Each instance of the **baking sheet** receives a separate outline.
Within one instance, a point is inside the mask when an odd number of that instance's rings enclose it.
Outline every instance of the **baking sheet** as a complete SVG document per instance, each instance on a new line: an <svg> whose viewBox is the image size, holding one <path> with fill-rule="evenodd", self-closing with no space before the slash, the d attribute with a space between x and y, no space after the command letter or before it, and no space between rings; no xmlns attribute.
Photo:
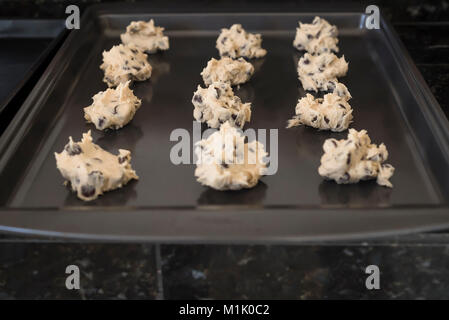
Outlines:
<svg viewBox="0 0 449 320"><path fill-rule="evenodd" d="M0 229L10 231L67 237L103 239L220 242L218 241L284 242L373 236L443 228L449 225L448 195L449 191L448 124L437 103L388 24L383 21L380 30L364 30L364 14L354 12L318 13L340 29L340 51L349 62L348 76L340 79L349 89L353 97L354 119L353 128L367 130L374 143L385 143L390 153L389 162L397 169L392 179L393 189L380 187L373 181L350 185L340 185L322 179L317 173L324 140L330 137L345 138L347 133L320 132L308 127L285 129L286 121L293 115L297 99L305 95L296 76L296 63L300 55L292 46L297 20L310 22L316 13L174 14L147 14L135 7L100 7L86 13L80 30L72 33L0 141L0 176L7 186L0 194ZM251 81L235 91L243 100L252 102L252 120L245 128L278 129L279 149L279 169L275 175L265 176L254 189L232 192L219 192L200 185L194 179L194 165L173 165L168 155L175 143L168 140L173 129L182 128L192 131L192 94L198 84L202 84L200 73L211 57L217 57L215 41L220 29L239 22L249 31L263 33L263 45L268 51L266 58L254 60L256 71ZM82 108L90 104L92 95L107 88L102 81L101 52L119 43L119 35L130 21L151 18L165 27L170 38L171 50L148 57L155 71L150 81L137 83L132 87L143 103L131 124L118 131L100 132L84 121ZM141 178L122 189L107 193L94 202L84 203L62 185L63 180L56 168L53 152L62 150L70 135L77 141L90 128L95 142L114 154L121 147L132 151L132 164Z"/></svg>
<svg viewBox="0 0 449 320"><path fill-rule="evenodd" d="M64 24L62 20L29 20L1 19L0 24L0 63L0 134L1 134L16 112L45 69L45 63L49 63L52 56L57 46L62 40Z"/></svg>

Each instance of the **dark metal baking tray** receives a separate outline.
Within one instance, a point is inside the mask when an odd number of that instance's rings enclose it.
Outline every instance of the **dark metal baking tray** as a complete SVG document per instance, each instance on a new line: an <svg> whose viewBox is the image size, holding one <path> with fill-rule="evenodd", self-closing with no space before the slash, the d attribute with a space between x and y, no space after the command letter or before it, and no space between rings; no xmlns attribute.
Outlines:
<svg viewBox="0 0 449 320"><path fill-rule="evenodd" d="M304 95L297 78L295 62L300 54L293 49L292 42L298 20L311 21L315 13L152 14L137 5L113 7L101 6L91 10L83 17L80 30L72 32L0 141L0 178L2 183L0 221L0 230L32 234L87 239L167 241L172 242L292 242L360 238L449 228L449 143L448 122L410 58L387 22L382 19L380 31L363 29L365 15L356 12L318 13L340 28L340 50L350 63L348 75L341 79L351 90L355 129L367 129L373 141L386 144L390 153L389 163L396 167L392 189L377 186L374 181L350 185L339 185L323 180L317 173L324 140L329 137L342 138L346 133L321 132L307 127L285 129L286 122L293 114L297 99ZM200 72L210 58L217 55L215 41L220 28L239 22L248 30L263 33L263 45L268 51L266 58L255 61L256 73L249 83L242 85L237 94L254 105L250 128L279 129L279 169L276 175L266 176L254 189L231 192L219 192L200 185L194 179L194 165L173 165L169 159L170 148L176 143L168 141L171 131L176 128L192 129L192 93L201 81ZM82 108L90 104L92 95L105 88L100 68L102 51L119 42L119 35L131 20L150 18L165 27L170 38L170 51L149 56L155 74L149 81L134 84L135 94L144 101L134 120L122 130L111 132L100 132L84 121ZM56 169L53 152L62 150L70 135L77 139L91 128L95 142L111 152L123 147L132 151L132 163L141 178L121 189L107 193L94 202L82 202L62 184L63 180Z"/></svg>
<svg viewBox="0 0 449 320"><path fill-rule="evenodd" d="M64 35L64 20L21 20L9 19L0 21L0 62L0 135L11 120L21 105L44 71L46 66L51 60Z"/></svg>

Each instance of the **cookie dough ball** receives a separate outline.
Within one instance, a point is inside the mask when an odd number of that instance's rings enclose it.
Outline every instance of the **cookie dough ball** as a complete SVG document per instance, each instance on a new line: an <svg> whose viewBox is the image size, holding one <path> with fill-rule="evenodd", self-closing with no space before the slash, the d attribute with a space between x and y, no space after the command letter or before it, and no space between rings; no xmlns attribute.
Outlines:
<svg viewBox="0 0 449 320"><path fill-rule="evenodd" d="M333 52L339 52L338 43L338 30L336 26L329 24L326 20L316 16L311 24L304 24L299 21L299 26L296 30L296 34L293 45L297 50L305 50L311 54L317 54Z"/></svg>
<svg viewBox="0 0 449 320"><path fill-rule="evenodd" d="M220 57L229 57L233 58L244 57L251 59L264 57L266 55L267 51L261 47L262 42L262 38L260 34L247 33L240 24L233 24L230 29L223 28L216 42L216 47L219 51Z"/></svg>
<svg viewBox="0 0 449 320"><path fill-rule="evenodd" d="M195 173L198 182L217 190L237 190L245 188L252 188L257 184L261 176L266 173L266 162L264 158L267 154L262 144L255 140L249 143L245 143L245 136L228 122L221 126L219 131L215 132L211 136L196 143L195 153L198 158L197 166Z"/></svg>
<svg viewBox="0 0 449 320"><path fill-rule="evenodd" d="M217 128L225 122L228 121L233 125L242 128L246 122L249 122L251 117L251 103L242 103L241 99L237 96L235 96L231 87L228 83L218 82L214 82L206 88L199 86L193 96L192 101L194 108L193 117L200 122L206 122L210 128Z"/></svg>
<svg viewBox="0 0 449 320"><path fill-rule="evenodd" d="M163 35L164 28L153 25L155 24L152 18L149 22L141 21L134 21L129 24L126 29L126 33L121 34L121 40L123 44L128 45L132 45L144 52L151 54L156 52L159 50L169 50L169 41L168 37Z"/></svg>
<svg viewBox="0 0 449 320"><path fill-rule="evenodd" d="M149 79L151 76L152 68L147 59L147 55L135 47L119 44L121 45L114 46L108 51L103 51L103 63L100 67L104 72L104 76L103 81L106 82L109 87L114 87L129 80L142 81Z"/></svg>
<svg viewBox="0 0 449 320"><path fill-rule="evenodd" d="M138 177L130 165L131 155L130 151L121 149L120 148L118 156L111 154L92 142L91 132L83 133L83 139L79 142L74 142L69 136L69 142L61 153L55 153L57 167L61 174L70 184L73 191L77 192L77 196L84 201L90 201L95 199L100 195L107 191L116 189L121 187L128 183L131 179L138 179Z"/></svg>
<svg viewBox="0 0 449 320"><path fill-rule="evenodd" d="M120 83L116 89L109 88L105 91L102 91L93 96L93 104L83 109L85 113L84 117L87 121L94 124L98 130L113 129L117 129L121 128L130 122L134 116L137 110L141 105L141 100L137 98L129 87L130 81L125 82L127 83Z"/></svg>
<svg viewBox="0 0 449 320"><path fill-rule="evenodd" d="M205 85L209 85L213 83L218 81L230 83L232 86L241 84L247 82L251 77L254 72L254 68L252 64L241 58L234 60L228 57L225 57L218 60L212 58L208 63L201 73L201 75L203 78Z"/></svg>
<svg viewBox="0 0 449 320"><path fill-rule="evenodd" d="M313 55L306 53L299 61L297 70L299 79L301 82L304 90L313 91L319 91L334 90L337 79L339 77L345 76L348 70L348 65L343 55L340 59L334 53L323 53L319 55Z"/></svg>
<svg viewBox="0 0 449 320"><path fill-rule="evenodd" d="M366 130L357 131L354 129L349 129L348 138L340 140L332 139L327 139L323 146L324 154L321 159L321 165L318 170L319 174L327 179L335 180L339 184L356 183L361 180L377 179L377 183L382 186L393 187L389 180L392 176L394 172L394 167L389 164L384 164L388 157L388 151L383 143L379 145L372 144Z"/></svg>
<svg viewBox="0 0 449 320"><path fill-rule="evenodd" d="M352 97L344 84L338 83L333 92L325 95L324 98L314 98L311 94L307 94L306 96L299 100L295 110L296 115L290 120L289 119L287 128L303 124L309 126L322 130L330 130L336 132L343 131L347 129L353 118L352 113L353 110L347 101Z"/></svg>

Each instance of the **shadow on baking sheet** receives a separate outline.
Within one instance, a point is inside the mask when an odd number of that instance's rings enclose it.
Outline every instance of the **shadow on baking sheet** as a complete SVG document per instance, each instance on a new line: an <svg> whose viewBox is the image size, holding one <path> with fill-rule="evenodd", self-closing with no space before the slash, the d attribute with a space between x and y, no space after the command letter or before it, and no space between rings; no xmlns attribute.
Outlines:
<svg viewBox="0 0 449 320"><path fill-rule="evenodd" d="M200 196L197 201L197 204L206 206L213 205L227 205L231 204L246 205L262 205L265 198L267 189L267 186L264 182L260 181L255 187L250 189L238 190L220 191L209 188L202 192Z"/></svg>

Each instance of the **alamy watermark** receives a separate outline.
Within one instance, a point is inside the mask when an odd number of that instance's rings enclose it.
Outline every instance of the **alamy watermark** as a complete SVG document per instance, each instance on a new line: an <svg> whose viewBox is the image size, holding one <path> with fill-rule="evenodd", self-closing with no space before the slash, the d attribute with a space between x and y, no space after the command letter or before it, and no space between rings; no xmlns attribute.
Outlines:
<svg viewBox="0 0 449 320"><path fill-rule="evenodd" d="M70 5L66 7L65 13L70 15L66 18L65 22L65 25L67 29L80 29L80 10L78 6L74 5Z"/></svg>
<svg viewBox="0 0 449 320"><path fill-rule="evenodd" d="M379 7L375 5L370 5L366 7L365 12L367 16L365 20L365 27L368 29L380 29L380 20L379 22L380 16L379 12Z"/></svg>
<svg viewBox="0 0 449 320"><path fill-rule="evenodd" d="M209 159L205 157L198 158L195 148L198 148L198 142L209 137L219 130L210 128L205 130L202 134L201 129L201 123L193 121L192 129L192 133L183 128L178 128L173 130L170 135L170 141L177 142L170 150L170 160L174 165L187 164L195 164L204 163ZM241 134L246 137L249 142L256 140L264 146L265 150L268 154L264 157L264 161L267 165L266 175L274 175L278 169L278 129L248 129L244 130L236 129ZM234 164L254 164L258 161L258 157L249 157L248 154L251 150L245 150L243 145L236 142L236 139L224 139L214 146L217 152L223 151L223 157L219 163ZM269 131L269 150L267 150L267 131ZM235 154L245 155L237 158ZM254 153L258 150L252 150ZM234 153L229 155L225 153Z"/></svg>
<svg viewBox="0 0 449 320"><path fill-rule="evenodd" d="M380 288L380 270L378 266L376 265L370 265L366 267L365 272L365 273L370 275L366 278L365 285L368 290L372 290L374 289L379 290Z"/></svg>
<svg viewBox="0 0 449 320"><path fill-rule="evenodd" d="M79 290L80 288L80 270L78 266L74 265L70 265L66 267L65 273L70 275L66 277L65 285L68 290Z"/></svg>

